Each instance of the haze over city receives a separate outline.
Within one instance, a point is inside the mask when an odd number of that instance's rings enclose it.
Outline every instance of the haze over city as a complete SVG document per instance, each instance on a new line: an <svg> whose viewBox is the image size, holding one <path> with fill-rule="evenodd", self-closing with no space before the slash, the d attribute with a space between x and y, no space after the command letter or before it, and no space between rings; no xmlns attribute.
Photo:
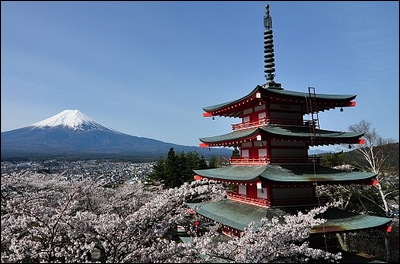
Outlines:
<svg viewBox="0 0 400 264"><path fill-rule="evenodd" d="M265 81L263 55L263 19L267 2L257 1L200 2L182 1L61 2L1 1L1 132L7 131L27 126L53 116L66 109L78 109L101 124L127 134L156 139L180 145L199 146L199 138L231 132L231 124L238 123L240 119L222 118L204 118L202 108L240 98ZM273 22L276 80L287 90L306 92L309 86L315 87L316 93L339 94L356 94L357 106L343 111L333 110L319 114L320 127L324 129L343 131L364 119L372 123L378 134L385 138L399 139L399 3L394 1L356 1L299 2L271 1L270 8Z"/></svg>

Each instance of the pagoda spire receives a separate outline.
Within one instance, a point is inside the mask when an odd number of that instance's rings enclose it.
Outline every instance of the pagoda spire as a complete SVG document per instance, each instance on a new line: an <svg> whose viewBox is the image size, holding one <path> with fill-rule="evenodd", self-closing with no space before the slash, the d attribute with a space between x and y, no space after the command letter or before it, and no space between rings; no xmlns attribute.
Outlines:
<svg viewBox="0 0 400 264"><path fill-rule="evenodd" d="M267 4L266 7L264 19L264 28L265 26L264 35L264 71L266 79L266 85L264 86L271 88L281 88L279 84L275 83L274 81L275 73L274 75L275 70L274 47L273 43L272 18L270 14L269 8L269 4Z"/></svg>

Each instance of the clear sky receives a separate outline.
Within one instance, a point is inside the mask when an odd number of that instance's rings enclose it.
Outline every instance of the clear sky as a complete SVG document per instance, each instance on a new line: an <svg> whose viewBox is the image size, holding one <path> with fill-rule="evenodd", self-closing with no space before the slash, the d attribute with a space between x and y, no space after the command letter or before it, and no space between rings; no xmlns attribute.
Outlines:
<svg viewBox="0 0 400 264"><path fill-rule="evenodd" d="M266 1L172 1L146 2L128 1L55 1L51 2L21 1L1 1L1 131L3 132L27 126L55 115L66 109L77 109L103 125L127 134L188 146L199 146L199 138L223 134L231 132L231 124L240 123L239 119L217 117L213 120L202 116L204 107L234 100L246 95L257 86L265 83L264 70L263 23ZM315 87L316 93L339 94L356 94L356 107L319 112L320 129L348 131L348 127L363 120L370 122L380 136L399 141L399 1L393 1L309 1L269 1L273 24L276 73L275 81L281 83L285 90L308 92L309 85Z"/></svg>

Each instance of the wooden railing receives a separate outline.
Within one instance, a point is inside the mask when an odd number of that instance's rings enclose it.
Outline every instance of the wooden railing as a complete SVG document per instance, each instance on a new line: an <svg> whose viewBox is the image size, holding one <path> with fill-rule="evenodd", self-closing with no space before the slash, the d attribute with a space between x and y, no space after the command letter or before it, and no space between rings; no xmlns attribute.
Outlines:
<svg viewBox="0 0 400 264"><path fill-rule="evenodd" d="M309 126L313 124L312 120L303 120L291 119L271 118L264 118L256 121L234 124L231 125L233 131L244 129L257 127L262 126L268 124L277 124L288 125L305 126Z"/></svg>
<svg viewBox="0 0 400 264"><path fill-rule="evenodd" d="M253 165L260 164L264 165L268 163L269 161L269 159L265 157L260 157L262 158L230 158L230 163L234 165Z"/></svg>
<svg viewBox="0 0 400 264"><path fill-rule="evenodd" d="M264 207L269 207L270 205L270 204L269 200L263 198L259 198L249 197L248 196L230 192L227 193L229 199L240 202L253 205Z"/></svg>
<svg viewBox="0 0 400 264"><path fill-rule="evenodd" d="M247 158L241 157L243 158L230 158L230 163L233 165L265 165L271 163L315 163L319 164L320 162L320 157L316 157L300 158L301 157L289 158L285 157L279 158L269 158L265 157L255 158Z"/></svg>
<svg viewBox="0 0 400 264"><path fill-rule="evenodd" d="M272 205L275 206L281 206L304 205L325 205L328 201L328 197L320 197L319 199L316 197L293 198L275 199L272 202L266 199L262 198L258 198L250 197L232 192L227 192L228 199L235 201L267 208Z"/></svg>
<svg viewBox="0 0 400 264"><path fill-rule="evenodd" d="M257 121L251 122L242 123L234 124L230 125L232 126L232 130L236 131L237 130L245 129L250 128L257 127L268 124L268 119L264 118Z"/></svg>

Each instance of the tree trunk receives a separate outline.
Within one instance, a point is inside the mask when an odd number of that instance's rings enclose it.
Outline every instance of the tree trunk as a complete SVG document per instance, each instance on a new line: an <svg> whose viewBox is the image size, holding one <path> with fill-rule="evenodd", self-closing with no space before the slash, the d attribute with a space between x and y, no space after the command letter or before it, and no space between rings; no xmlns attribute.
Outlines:
<svg viewBox="0 0 400 264"><path fill-rule="evenodd" d="M390 248L390 244L388 234L387 232L385 235L385 240L386 256L386 261L389 262L390 262L390 252L391 254L390 250L391 252Z"/></svg>
<svg viewBox="0 0 400 264"><path fill-rule="evenodd" d="M343 238L341 234L337 233L336 232L336 236L338 239L341 249L345 251L348 251L348 248L345 237L346 234L343 234Z"/></svg>

